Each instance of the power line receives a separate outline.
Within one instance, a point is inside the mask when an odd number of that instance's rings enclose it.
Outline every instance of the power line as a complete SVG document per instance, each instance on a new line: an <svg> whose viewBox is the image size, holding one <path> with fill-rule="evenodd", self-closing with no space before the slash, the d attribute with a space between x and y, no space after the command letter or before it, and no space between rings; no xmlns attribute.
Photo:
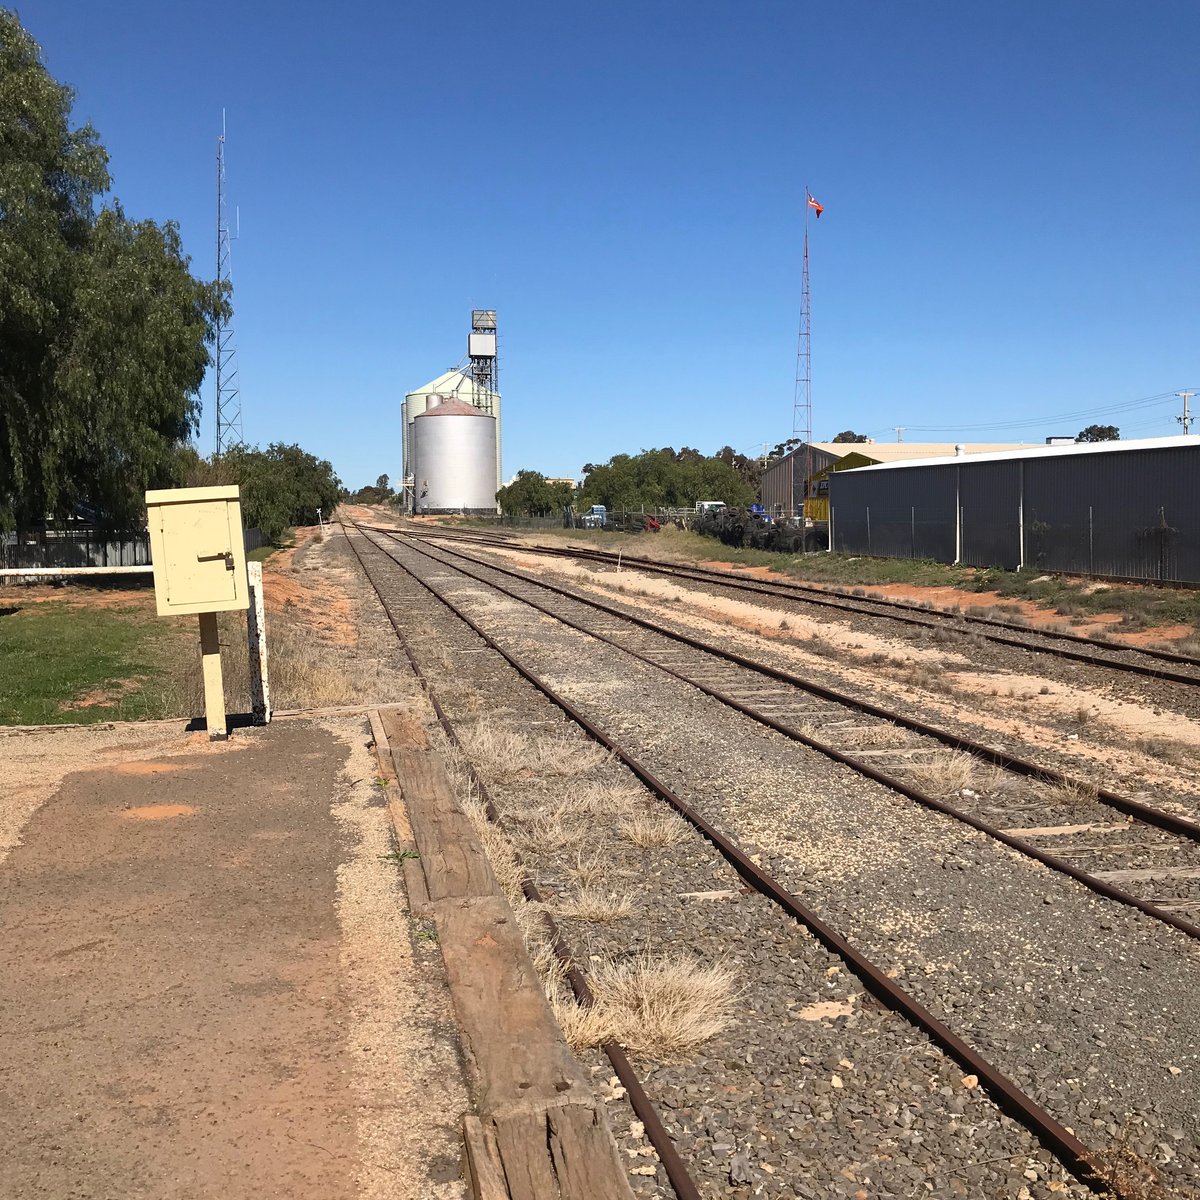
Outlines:
<svg viewBox="0 0 1200 1200"><path fill-rule="evenodd" d="M908 426L907 430L925 432L956 430L1009 429L1026 428L1049 423L1112 414L1174 403L1178 393L1168 392L1107 406L1005 421L962 424Z"/></svg>

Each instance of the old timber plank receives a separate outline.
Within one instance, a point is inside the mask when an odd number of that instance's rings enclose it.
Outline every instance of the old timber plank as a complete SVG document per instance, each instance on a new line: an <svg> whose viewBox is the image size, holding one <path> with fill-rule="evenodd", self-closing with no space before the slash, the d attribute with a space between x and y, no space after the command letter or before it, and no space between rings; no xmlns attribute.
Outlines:
<svg viewBox="0 0 1200 1200"><path fill-rule="evenodd" d="M1165 865L1160 867L1122 869L1092 872L1096 877L1111 882L1136 882L1166 879L1200 879L1200 867L1176 866Z"/></svg>
<svg viewBox="0 0 1200 1200"><path fill-rule="evenodd" d="M474 1094L476 1113L464 1116L467 1174L475 1200L633 1200L604 1111L559 1029L527 952L512 909L501 892L471 822L459 808L441 760L420 725L407 714L381 714L386 742L403 798L402 811L393 816L411 828L428 899L422 897L435 923Z"/></svg>

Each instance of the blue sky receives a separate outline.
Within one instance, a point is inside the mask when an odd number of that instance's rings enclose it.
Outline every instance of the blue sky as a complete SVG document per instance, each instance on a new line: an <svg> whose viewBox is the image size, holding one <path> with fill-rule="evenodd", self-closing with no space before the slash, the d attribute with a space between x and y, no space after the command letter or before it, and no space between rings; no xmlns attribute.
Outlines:
<svg viewBox="0 0 1200 1200"><path fill-rule="evenodd" d="M666 444L754 451L791 434L805 183L826 209L811 231L814 434L823 439L848 426L888 441L905 425L905 440L1039 440L1107 417L1050 418L1159 397L1112 415L1128 437L1176 433L1174 390L1199 384L1200 5L1191 0L1104 0L793 3L376 3L118 4L39 0L18 9L56 77L77 88L76 119L93 121L110 152L115 192L131 216L178 219L197 273L212 276L215 136L228 109L228 182L243 234L234 247L236 323L247 439L295 441L329 459L351 487L400 471L400 399L462 357L472 306L499 310L506 477L522 466L564 476L619 452ZM203 449L212 443L212 384L205 387Z"/></svg>

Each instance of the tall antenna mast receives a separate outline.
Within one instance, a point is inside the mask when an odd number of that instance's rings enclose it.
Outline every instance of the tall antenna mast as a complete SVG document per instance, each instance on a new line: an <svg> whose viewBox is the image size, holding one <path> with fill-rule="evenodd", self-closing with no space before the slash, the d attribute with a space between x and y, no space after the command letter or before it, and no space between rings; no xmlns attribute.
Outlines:
<svg viewBox="0 0 1200 1200"><path fill-rule="evenodd" d="M811 305L809 259L809 209L813 209L819 217L823 210L805 187L802 287L793 411L792 437L802 439L804 447L803 463L804 475L802 494L807 500L812 473L811 330ZM804 516L803 500L799 516Z"/></svg>
<svg viewBox="0 0 1200 1200"><path fill-rule="evenodd" d="M215 465L219 464L222 455L233 449L244 446L242 411L233 320L231 315L218 315L216 324L215 371ZM225 160L225 114L222 110L222 131L217 140L217 212L216 279L226 301L231 304L232 290L231 261L231 238L227 210Z"/></svg>

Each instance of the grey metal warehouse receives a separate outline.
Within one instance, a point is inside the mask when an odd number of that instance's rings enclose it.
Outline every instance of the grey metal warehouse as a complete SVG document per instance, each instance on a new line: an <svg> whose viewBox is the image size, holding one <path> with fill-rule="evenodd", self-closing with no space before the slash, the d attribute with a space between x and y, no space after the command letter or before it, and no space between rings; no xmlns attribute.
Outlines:
<svg viewBox="0 0 1200 1200"><path fill-rule="evenodd" d="M1200 583L1200 435L1153 439L1031 447L1021 450L885 464L830 473L830 548L843 553L930 559L986 567L1024 567L1121 579Z"/></svg>

